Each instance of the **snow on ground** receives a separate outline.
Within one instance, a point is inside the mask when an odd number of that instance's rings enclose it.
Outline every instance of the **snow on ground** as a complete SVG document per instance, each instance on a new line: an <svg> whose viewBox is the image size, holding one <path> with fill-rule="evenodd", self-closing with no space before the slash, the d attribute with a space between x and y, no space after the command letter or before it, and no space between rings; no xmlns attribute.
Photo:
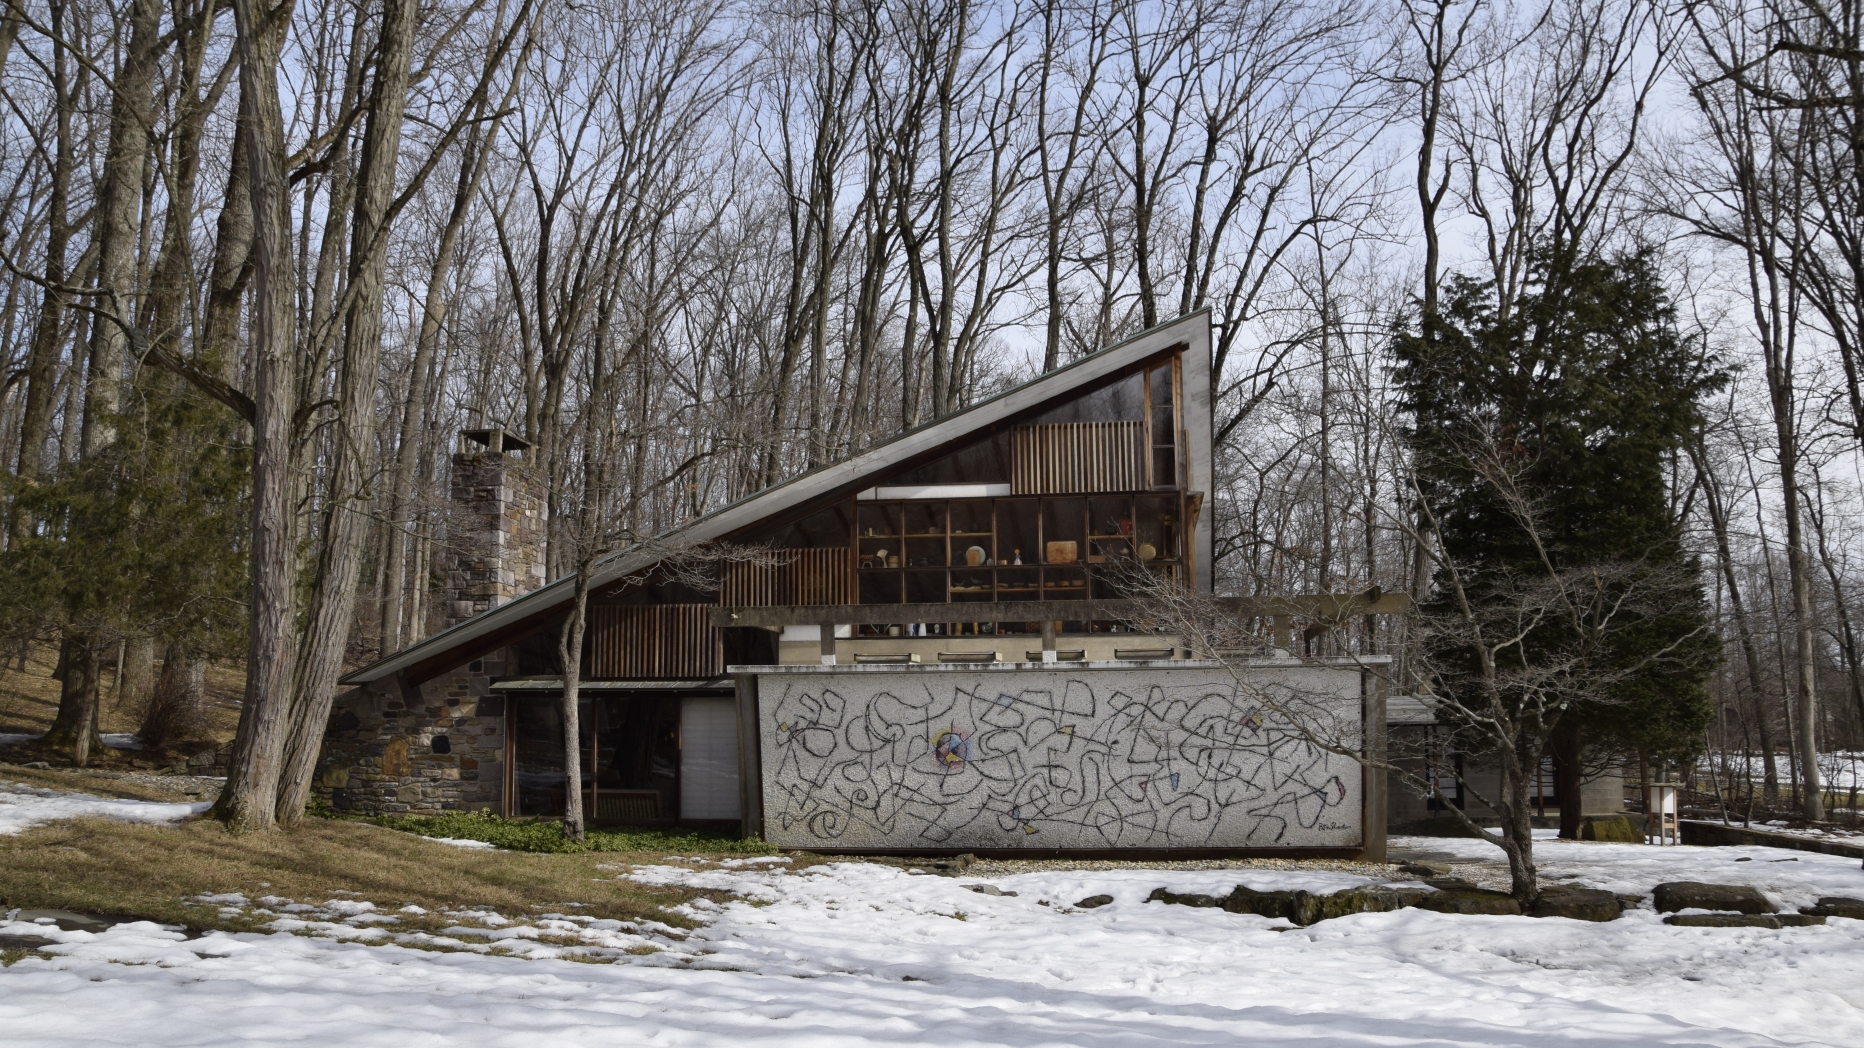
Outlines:
<svg viewBox="0 0 1864 1048"><path fill-rule="evenodd" d="M135 733L102 733L99 737L105 746L113 749L138 750L143 748L142 740ZM43 733L0 733L0 748L36 740L43 737Z"/></svg>
<svg viewBox="0 0 1864 1048"><path fill-rule="evenodd" d="M1852 844L1864 841L1864 830L1849 829L1841 827L1817 828L1813 827L1795 827L1783 820L1754 821L1752 829L1810 839Z"/></svg>
<svg viewBox="0 0 1864 1048"><path fill-rule="evenodd" d="M52 957L29 957L0 972L0 1027L9 1046L229 1045L299 1041L330 1045L633 1045L808 1046L901 1045L1262 1046L1408 1045L1864 1045L1864 921L1785 930L1670 928L1646 905L1609 924L1405 911L1351 916L1298 930L1257 916L1143 902L1155 887L1217 893L1235 884L1325 891L1367 882L1351 874L1293 870L1034 872L990 880L1014 898L969 891L980 879L914 875L897 867L847 862L795 870L779 859L711 861L673 858L604 875L733 891L737 902L694 901L686 911L705 925L693 935L560 914L531 918L462 910L438 916L457 923L436 933L397 930L393 899L305 901L212 894L195 902L264 917L296 935L211 934L192 940L150 924L122 925L98 935L12 921L1 932L59 939ZM1544 842L1537 847L1546 875L1641 894L1668 878L1754 884L1794 906L1828 893L1864 896L1864 874L1853 860L1763 848L1698 848ZM1491 862L1498 853L1477 841L1406 839L1398 844ZM573 954L610 965L521 959ZM1099 893L1115 899L1099 909L1073 905Z"/></svg>
<svg viewBox="0 0 1864 1048"><path fill-rule="evenodd" d="M172 822L211 808L211 803L165 803L102 798L87 794L59 792L18 783L0 782L0 835L15 834L33 825L82 816L101 816L146 823Z"/></svg>
<svg viewBox="0 0 1864 1048"><path fill-rule="evenodd" d="M1709 883L1754 885L1787 910L1815 904L1820 896L1864 897L1864 870L1857 859L1761 846L1717 847L1664 846L1563 841L1540 837L1557 831L1537 831L1533 857L1546 883L1574 882L1622 893L1649 894L1653 885L1667 881L1689 880ZM1471 838L1392 838L1393 847L1449 853L1460 858L1499 861L1499 849Z"/></svg>

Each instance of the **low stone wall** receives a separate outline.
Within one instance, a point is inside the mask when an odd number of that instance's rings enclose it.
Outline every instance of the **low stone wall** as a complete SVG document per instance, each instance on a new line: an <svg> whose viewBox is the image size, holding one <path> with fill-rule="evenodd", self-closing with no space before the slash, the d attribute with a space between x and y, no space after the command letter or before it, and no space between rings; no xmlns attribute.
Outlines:
<svg viewBox="0 0 1864 1048"><path fill-rule="evenodd" d="M489 681L504 670L504 651L420 686L418 700L361 688L338 697L327 729L314 792L337 810L368 814L434 814L447 811L489 809L502 812L505 747L505 699L490 694Z"/></svg>
<svg viewBox="0 0 1864 1048"><path fill-rule="evenodd" d="M1705 846L1766 846L1828 854L1864 860L1864 845L1828 841L1734 825L1692 820L1679 820L1680 835L1682 844Z"/></svg>

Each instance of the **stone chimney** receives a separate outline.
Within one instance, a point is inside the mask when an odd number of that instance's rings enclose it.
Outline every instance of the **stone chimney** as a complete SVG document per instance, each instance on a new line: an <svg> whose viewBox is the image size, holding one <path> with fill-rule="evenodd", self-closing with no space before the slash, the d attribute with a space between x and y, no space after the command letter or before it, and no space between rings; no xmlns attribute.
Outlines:
<svg viewBox="0 0 1864 1048"><path fill-rule="evenodd" d="M452 626L542 586L546 582L544 554L548 510L543 476L523 457L531 446L496 423L491 428L462 430L458 452L452 458L453 539L449 554L446 626Z"/></svg>

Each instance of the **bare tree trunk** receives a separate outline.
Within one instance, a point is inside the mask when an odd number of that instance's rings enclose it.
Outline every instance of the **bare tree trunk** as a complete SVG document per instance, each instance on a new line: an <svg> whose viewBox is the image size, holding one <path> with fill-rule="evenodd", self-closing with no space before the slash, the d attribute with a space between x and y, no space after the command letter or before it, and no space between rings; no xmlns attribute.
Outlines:
<svg viewBox="0 0 1864 1048"><path fill-rule="evenodd" d="M130 36L122 69L117 75L112 96L110 143L104 164L102 187L96 205L100 304L118 319L94 321L82 443L84 457L89 458L115 443L129 333L125 326L136 317L137 272L136 253L140 233L144 187L150 152L148 117L154 107L153 96L159 54L165 47L160 31L162 0L132 0L129 10Z"/></svg>
<svg viewBox="0 0 1864 1048"><path fill-rule="evenodd" d="M214 254L208 281L202 329L197 345L197 357L206 367L217 370L223 380L231 383L237 380L237 330L242 299L252 274L253 213L247 176L248 162L246 150L236 145L231 156L224 203L218 217Z"/></svg>
<svg viewBox="0 0 1864 1048"><path fill-rule="evenodd" d="M146 708L150 700L155 682L155 638L146 634L126 638L123 643L121 667L117 682L114 709L140 711Z"/></svg>
<svg viewBox="0 0 1864 1048"><path fill-rule="evenodd" d="M408 391L403 409L385 531L385 580L381 606L382 637L381 650L384 656L403 647L403 598L406 569L405 552L412 536L409 512L422 435L420 425L426 408L432 363L446 311L446 282L467 212L478 191L490 151L486 143L497 131L496 123L483 136L476 127L467 139L453 202L430 269L416 351L410 366Z"/></svg>
<svg viewBox="0 0 1864 1048"><path fill-rule="evenodd" d="M559 639L559 656L563 669L562 717L565 736L565 766L566 790L563 834L573 840L583 840L585 822L583 806L580 718L579 698L581 662L580 658L586 626L589 570L594 558L585 557L576 575L575 592L571 608L561 628Z"/></svg>
<svg viewBox="0 0 1864 1048"><path fill-rule="evenodd" d="M341 432L332 461L325 538L312 597L310 618L294 682L294 702L277 803L277 820L288 828L301 823L354 616L357 583L370 521L363 504L374 468L377 387L382 337L383 282L388 250L388 209L394 195L412 48L419 17L418 0L386 0L376 54L375 80L363 137L350 252L349 297L341 372Z"/></svg>
<svg viewBox="0 0 1864 1048"><path fill-rule="evenodd" d="M61 643L60 665L62 669L59 707L53 723L41 740L44 746L70 752L73 766L86 767L93 748L101 748L101 741L97 736L101 653L99 649L100 637L90 630L73 630L67 632Z"/></svg>
<svg viewBox="0 0 1864 1048"><path fill-rule="evenodd" d="M292 250L283 118L277 84L280 44L291 14L289 5L273 10L262 0L232 0L241 68L241 117L238 147L245 151L253 227L251 336L254 418L251 598L246 692L227 781L213 811L234 830L263 832L274 829L279 777L289 725L293 659L293 507L290 502L291 424L295 409L296 365Z"/></svg>
<svg viewBox="0 0 1864 1048"><path fill-rule="evenodd" d="M1774 762L1773 739L1762 702L1765 692L1757 649L1730 548L1728 518L1718 479L1709 468L1700 437L1688 450L1703 481L1705 500L1716 542L1717 560L1723 575L1746 668L1746 674L1755 707L1758 732L1765 765L1766 799L1770 802L1777 800L1778 790Z"/></svg>
<svg viewBox="0 0 1864 1048"><path fill-rule="evenodd" d="M67 256L72 227L69 212L70 181L76 164L72 122L75 104L67 74L67 56L63 41L65 1L55 0L47 5L53 34L51 74L54 143L48 177L47 236L43 266L45 285L26 367L26 390L16 471L18 476L30 480L44 475L45 444L50 437L52 416L57 396L60 340L65 318L65 294L58 289L67 282ZM31 524L17 515L11 523L17 535ZM17 18L21 9L8 4L8 17Z"/></svg>
<svg viewBox="0 0 1864 1048"><path fill-rule="evenodd" d="M1864 666L1860 665L1860 654L1841 577L1828 545L1823 504L1823 486L1815 466L1814 473L1817 501L1808 503L1820 558L1832 590L1834 608L1838 616L1840 649L1845 661L1852 698L1858 714L1860 727L1864 727Z"/></svg>
<svg viewBox="0 0 1864 1048"><path fill-rule="evenodd" d="M1797 714L1798 775L1802 791L1802 814L1810 821L1822 821L1825 815L1817 746L1816 638L1811 603L1811 581L1803 526L1795 414L1798 406L1792 388L1793 355L1790 338L1784 355L1768 354L1766 372L1777 441L1782 507L1787 529L1786 542L1795 639L1796 689L1792 702Z"/></svg>
<svg viewBox="0 0 1864 1048"><path fill-rule="evenodd" d="M1582 802L1583 780L1583 757L1582 742L1577 724L1567 723L1561 725L1550 737L1549 754L1553 760L1554 786L1559 805L1559 838L1577 840L1584 811Z"/></svg>

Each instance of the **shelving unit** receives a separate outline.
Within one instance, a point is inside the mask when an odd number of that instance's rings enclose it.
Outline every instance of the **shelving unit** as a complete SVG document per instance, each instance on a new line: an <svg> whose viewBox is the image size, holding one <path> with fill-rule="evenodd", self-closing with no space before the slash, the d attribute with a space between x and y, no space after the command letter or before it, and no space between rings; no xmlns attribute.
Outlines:
<svg viewBox="0 0 1864 1048"><path fill-rule="evenodd" d="M854 509L854 571L860 603L984 603L1038 599L1069 600L1118 595L1105 590L1095 566L1152 547L1152 566L1175 577L1181 562L1176 524L1184 512L1178 493L1136 492L1129 493L917 502L856 502ZM1064 563L1042 563L1041 554L1051 539L1076 542L1076 560ZM974 547L982 552L978 564L970 564L965 556ZM1012 563L1020 550L1023 564Z"/></svg>

